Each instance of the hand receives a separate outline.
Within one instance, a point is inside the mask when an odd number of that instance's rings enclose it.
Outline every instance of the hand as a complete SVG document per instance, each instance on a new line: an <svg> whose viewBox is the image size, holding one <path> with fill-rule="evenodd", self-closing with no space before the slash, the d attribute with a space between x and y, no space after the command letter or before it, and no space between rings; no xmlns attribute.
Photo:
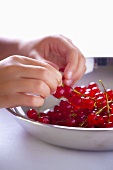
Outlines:
<svg viewBox="0 0 113 170"><path fill-rule="evenodd" d="M21 56L12 56L0 61L0 108L15 107L20 105L23 106L34 106L38 107L43 105L44 101L45 97L46 98L52 93L56 90L57 86L60 86L62 82L62 76L59 71L58 72L55 68L48 64L37 60Z"/></svg>
<svg viewBox="0 0 113 170"><path fill-rule="evenodd" d="M21 46L20 50L23 51L24 51L24 55L36 59L45 61L45 62L50 64L56 68L57 69L64 68L64 83L68 85L74 85L76 81L77 81L81 78L84 73L86 69L85 62L85 58L78 48L67 38L61 35L56 35L58 36L50 36L42 38L38 40L31 41L26 43L22 43Z"/></svg>

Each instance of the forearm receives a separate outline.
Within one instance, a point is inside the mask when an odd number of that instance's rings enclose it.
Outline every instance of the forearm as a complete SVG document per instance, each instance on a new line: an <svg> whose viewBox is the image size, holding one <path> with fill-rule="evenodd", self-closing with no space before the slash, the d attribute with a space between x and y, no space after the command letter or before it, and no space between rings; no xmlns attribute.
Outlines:
<svg viewBox="0 0 113 170"><path fill-rule="evenodd" d="M9 56L14 55L22 55L20 54L19 45L20 44L19 40L14 39L0 38L0 60L1 60Z"/></svg>

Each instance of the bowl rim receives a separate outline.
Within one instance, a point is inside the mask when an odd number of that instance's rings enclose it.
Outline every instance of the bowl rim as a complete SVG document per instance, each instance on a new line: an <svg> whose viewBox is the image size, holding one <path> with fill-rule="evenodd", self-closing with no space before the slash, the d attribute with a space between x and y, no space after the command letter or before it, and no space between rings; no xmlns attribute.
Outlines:
<svg viewBox="0 0 113 170"><path fill-rule="evenodd" d="M98 132L109 131L113 131L113 128L112 127L108 128L90 128L78 127L74 127L62 126L58 125L46 124L36 121L31 120L28 118L22 115L17 112L15 112L15 109L17 108L5 108L12 114L14 114L12 115L19 119L25 121L29 123L31 123L38 126L41 126L49 128L54 128L66 130L77 131L83 131L81 132L85 131L90 132L88 131Z"/></svg>

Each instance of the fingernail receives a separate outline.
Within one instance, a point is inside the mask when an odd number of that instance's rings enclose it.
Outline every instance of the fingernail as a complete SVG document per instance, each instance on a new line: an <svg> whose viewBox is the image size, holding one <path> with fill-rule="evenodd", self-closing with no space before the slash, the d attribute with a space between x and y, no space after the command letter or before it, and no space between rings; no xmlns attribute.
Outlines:
<svg viewBox="0 0 113 170"><path fill-rule="evenodd" d="M70 79L72 78L72 72L70 70L67 75L69 80Z"/></svg>
<svg viewBox="0 0 113 170"><path fill-rule="evenodd" d="M66 83L69 87L71 85L73 81L71 80L65 80L65 85Z"/></svg>

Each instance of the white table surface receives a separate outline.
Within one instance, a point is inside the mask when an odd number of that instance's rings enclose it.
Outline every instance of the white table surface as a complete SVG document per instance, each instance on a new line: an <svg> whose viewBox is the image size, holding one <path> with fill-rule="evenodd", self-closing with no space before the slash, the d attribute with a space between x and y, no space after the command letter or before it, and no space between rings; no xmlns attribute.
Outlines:
<svg viewBox="0 0 113 170"><path fill-rule="evenodd" d="M8 111L4 109L0 109L0 170L35 170L33 169L40 170L93 170L112 170L113 168L113 151L101 152L92 152L82 151L72 150L55 146L42 142L26 132L17 122L14 116L11 115Z"/></svg>

